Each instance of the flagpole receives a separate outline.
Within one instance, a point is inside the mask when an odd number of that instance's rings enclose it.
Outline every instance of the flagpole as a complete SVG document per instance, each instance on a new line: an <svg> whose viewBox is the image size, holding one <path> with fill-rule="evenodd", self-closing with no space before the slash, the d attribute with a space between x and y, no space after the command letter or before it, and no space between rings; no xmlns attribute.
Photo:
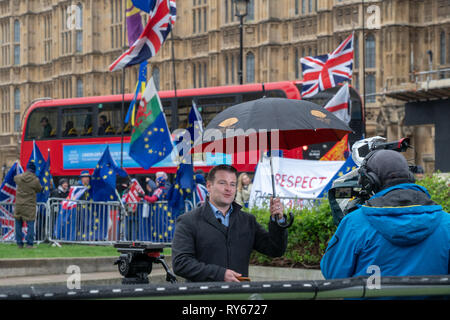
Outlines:
<svg viewBox="0 0 450 320"><path fill-rule="evenodd" d="M178 125L178 102L177 95L176 74L175 61L174 42L173 31L173 27L172 25L172 30L170 31L171 37L171 44L172 42L171 53L172 57L171 58L172 62L173 82L174 91L175 103L172 107L172 117L176 117L172 119L171 118L172 130L173 130L177 129Z"/></svg>
<svg viewBox="0 0 450 320"><path fill-rule="evenodd" d="M123 156L124 134L124 109L125 97L124 99L125 93L125 71L126 67L122 68L122 100L120 116L121 122L121 151L120 162L120 166L123 170ZM123 22L124 26L124 33L123 37L124 49L123 51L125 51L127 47L126 45L127 37L127 8L126 1L124 1L123 4L125 6L124 15L125 13Z"/></svg>
<svg viewBox="0 0 450 320"><path fill-rule="evenodd" d="M364 133L364 138L366 138L366 121L367 123L366 114L366 89L365 82L366 84L365 71L365 46L366 42L365 33L365 11L364 0L362 0L362 42L363 50L362 59L363 57L362 65L363 71L362 69L363 77L363 100L364 120L364 129L363 127Z"/></svg>

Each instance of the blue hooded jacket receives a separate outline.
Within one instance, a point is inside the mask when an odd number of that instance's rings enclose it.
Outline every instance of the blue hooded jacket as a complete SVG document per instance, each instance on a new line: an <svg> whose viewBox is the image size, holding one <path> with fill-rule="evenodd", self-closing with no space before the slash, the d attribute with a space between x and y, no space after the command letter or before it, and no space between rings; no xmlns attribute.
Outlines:
<svg viewBox="0 0 450 320"><path fill-rule="evenodd" d="M441 206L436 204L431 200L428 192L424 187L410 183L404 183L382 190L376 194L358 209L345 216L331 240L321 262L322 273L326 279L333 279L373 275L368 266L375 265L379 267L381 276L438 275L450 274L450 214L444 212Z"/></svg>

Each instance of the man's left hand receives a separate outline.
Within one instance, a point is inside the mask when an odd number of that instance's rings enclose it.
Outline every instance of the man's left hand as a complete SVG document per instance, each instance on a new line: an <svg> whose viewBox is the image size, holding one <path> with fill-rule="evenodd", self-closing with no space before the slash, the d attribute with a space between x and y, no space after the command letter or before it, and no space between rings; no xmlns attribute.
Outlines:
<svg viewBox="0 0 450 320"><path fill-rule="evenodd" d="M271 198L270 203L270 210L272 217L279 220L283 218L284 206L280 199L278 198L274 198L276 199Z"/></svg>

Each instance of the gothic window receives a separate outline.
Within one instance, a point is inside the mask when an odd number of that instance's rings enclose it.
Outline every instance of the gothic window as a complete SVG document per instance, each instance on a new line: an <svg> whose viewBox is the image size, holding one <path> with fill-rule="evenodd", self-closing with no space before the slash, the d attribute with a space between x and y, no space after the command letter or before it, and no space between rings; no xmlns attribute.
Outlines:
<svg viewBox="0 0 450 320"><path fill-rule="evenodd" d="M375 74L371 73L370 73L366 75L366 82L365 87L366 91L365 96L366 94L366 102L371 103L375 102L377 100L375 99L376 87Z"/></svg>
<svg viewBox="0 0 450 320"><path fill-rule="evenodd" d="M19 20L15 20L14 23L14 63L15 65L19 65L20 63L20 24Z"/></svg>
<svg viewBox="0 0 450 320"><path fill-rule="evenodd" d="M375 57L376 59L376 50L375 37L371 34L367 36L365 46L365 67L368 68L375 68L376 66Z"/></svg>
<svg viewBox="0 0 450 320"><path fill-rule="evenodd" d="M251 83L255 82L255 58L253 53L249 52L246 56L246 81L247 83Z"/></svg>
<svg viewBox="0 0 450 320"><path fill-rule="evenodd" d="M83 83L82 79L77 79L77 97L83 97Z"/></svg>
<svg viewBox="0 0 450 320"><path fill-rule="evenodd" d="M78 9L76 13L76 25L75 30L76 48L76 52L82 52L83 50L83 35L82 26L83 28L82 21L83 13L82 9L82 5L80 2L77 6Z"/></svg>
<svg viewBox="0 0 450 320"><path fill-rule="evenodd" d="M440 63L441 65L445 65L446 63L446 35L444 31L443 30L440 34Z"/></svg>

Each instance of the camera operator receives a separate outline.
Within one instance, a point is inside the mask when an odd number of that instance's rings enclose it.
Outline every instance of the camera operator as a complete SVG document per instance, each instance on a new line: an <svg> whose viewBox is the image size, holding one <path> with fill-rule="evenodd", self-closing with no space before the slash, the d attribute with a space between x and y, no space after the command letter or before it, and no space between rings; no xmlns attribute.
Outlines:
<svg viewBox="0 0 450 320"><path fill-rule="evenodd" d="M370 152L363 162L359 170L359 183L362 187L371 197L361 207L345 216L339 225L336 232L330 241L321 262L321 271L326 279L343 278L368 275L368 267L374 265L379 267L381 276L436 275L450 274L450 215L443 211L442 207L431 200L428 191L423 187L415 184L414 175L410 172L406 159L398 152L390 150L378 150Z"/></svg>

